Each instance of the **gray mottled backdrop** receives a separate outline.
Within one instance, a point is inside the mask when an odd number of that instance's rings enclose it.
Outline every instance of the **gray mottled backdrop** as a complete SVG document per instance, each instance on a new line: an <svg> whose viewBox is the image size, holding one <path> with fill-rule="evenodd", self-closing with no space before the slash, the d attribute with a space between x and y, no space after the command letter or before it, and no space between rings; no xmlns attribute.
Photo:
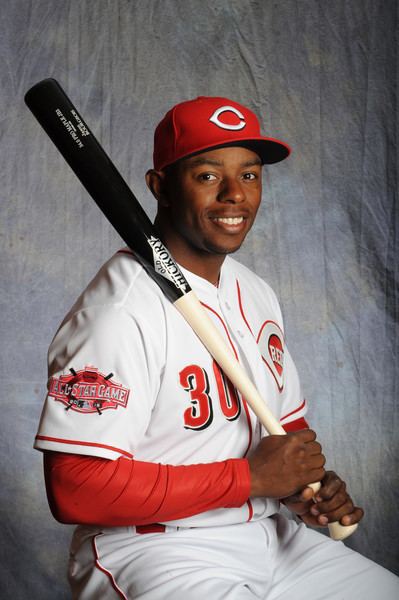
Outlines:
<svg viewBox="0 0 399 600"><path fill-rule="evenodd" d="M398 213L396 205L398 69L397 22L398 4L393 0L135 0L1 0L0 40L1 230L1 453L2 457L1 512L1 598L68 599L65 569L70 528L53 522L45 499L40 454L31 450L46 385L46 352L53 333L68 307L100 266L121 243L23 104L23 93L38 80L52 75L61 82L153 217L155 206L144 186L143 175L151 160L151 138L154 125L174 102L200 95L225 95L248 104L262 117L265 132L291 143L294 151L290 159L265 171L264 200L256 226L238 256L271 283L282 301L290 347L301 373L304 391L311 405L309 420L318 432L330 464L346 477L355 499L366 508L366 519L348 545L399 572L397 549L398 522L397 429L397 298L395 287Z"/></svg>

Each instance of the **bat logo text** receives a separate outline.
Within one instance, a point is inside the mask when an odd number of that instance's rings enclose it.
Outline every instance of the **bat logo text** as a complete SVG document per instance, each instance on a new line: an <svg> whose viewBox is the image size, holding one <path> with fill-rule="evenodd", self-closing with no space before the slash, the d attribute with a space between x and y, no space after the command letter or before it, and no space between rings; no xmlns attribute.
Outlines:
<svg viewBox="0 0 399 600"><path fill-rule="evenodd" d="M83 142L80 139L77 133L77 130L73 123L64 116L61 110L57 108L56 111L55 111L61 122L79 148L83 148L84 146Z"/></svg>
<svg viewBox="0 0 399 600"><path fill-rule="evenodd" d="M167 279L173 282L176 287L177 287L185 293L190 290L189 286L186 279L173 258L167 249L158 238L152 236L146 239L153 250L154 266L155 271Z"/></svg>
<svg viewBox="0 0 399 600"><path fill-rule="evenodd" d="M88 129L85 125L81 118L79 116L73 108L71 111L72 116L75 118L79 130L84 137L90 135Z"/></svg>

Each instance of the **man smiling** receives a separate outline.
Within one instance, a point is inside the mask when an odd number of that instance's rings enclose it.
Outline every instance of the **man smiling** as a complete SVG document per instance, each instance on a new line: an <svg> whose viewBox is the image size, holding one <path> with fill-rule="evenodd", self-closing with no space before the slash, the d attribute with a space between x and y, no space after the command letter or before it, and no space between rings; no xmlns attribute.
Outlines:
<svg viewBox="0 0 399 600"><path fill-rule="evenodd" d="M262 165L286 159L290 151L285 143L261 135L257 117L248 109L228 99L201 97L172 107L155 132L154 166L145 177L159 205L155 222L161 240L170 250L231 350L246 369L288 434L284 436L266 435L242 398L178 312L164 296L127 248L114 256L100 271L66 316L49 349L50 386L35 446L44 452L47 493L54 516L63 523L79 523L72 542L69 574L74 598L85 600L123 598L144 600L183 599L280 599L395 599L399 590L397 580L392 574L343 546L279 513L282 501L307 524L321 527L334 520L346 526L360 521L363 511L354 505L343 482L333 471L325 471L322 448L305 420L306 407L293 361L285 345L281 310L272 289L252 272L229 256L241 246L255 219L262 195ZM102 398L67 398L55 393L67 381L69 386L80 384L108 386L124 390L124 403L104 403ZM309 483L321 480L322 485L314 504Z"/></svg>

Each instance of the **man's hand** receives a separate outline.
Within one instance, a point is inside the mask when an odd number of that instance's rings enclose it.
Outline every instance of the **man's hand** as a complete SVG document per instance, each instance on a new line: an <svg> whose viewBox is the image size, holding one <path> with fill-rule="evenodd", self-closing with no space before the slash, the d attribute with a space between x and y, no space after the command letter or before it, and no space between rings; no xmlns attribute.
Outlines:
<svg viewBox="0 0 399 600"><path fill-rule="evenodd" d="M325 461L320 444L316 441L316 435L314 431L308 429L291 433L285 435L273 435L263 438L255 450L248 459L251 478L251 488L250 497L256 497L285 498L297 494L308 484L322 480L325 475L324 465Z"/></svg>
<svg viewBox="0 0 399 600"><path fill-rule="evenodd" d="M340 521L345 526L357 523L362 519L364 512L361 508L354 506L353 502L346 490L346 484L332 471L327 471L324 478L321 481L321 487L313 500L313 491L307 487L300 492L284 499L283 502L292 512L300 516L303 521L308 525L318 527L326 526L330 522Z"/></svg>

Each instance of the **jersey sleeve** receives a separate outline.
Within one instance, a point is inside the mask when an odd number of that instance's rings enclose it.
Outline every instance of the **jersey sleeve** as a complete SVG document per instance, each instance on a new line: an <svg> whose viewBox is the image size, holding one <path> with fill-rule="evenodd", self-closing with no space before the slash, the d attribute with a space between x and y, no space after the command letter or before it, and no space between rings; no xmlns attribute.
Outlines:
<svg viewBox="0 0 399 600"><path fill-rule="evenodd" d="M113 305L87 307L69 316L57 333L49 349L49 370L48 391L35 443L37 449L98 456L113 459L123 456L130 458L134 455L135 448L145 434L158 391L163 364L162 347L162 331L152 332L150 327L144 328L123 306Z"/></svg>

